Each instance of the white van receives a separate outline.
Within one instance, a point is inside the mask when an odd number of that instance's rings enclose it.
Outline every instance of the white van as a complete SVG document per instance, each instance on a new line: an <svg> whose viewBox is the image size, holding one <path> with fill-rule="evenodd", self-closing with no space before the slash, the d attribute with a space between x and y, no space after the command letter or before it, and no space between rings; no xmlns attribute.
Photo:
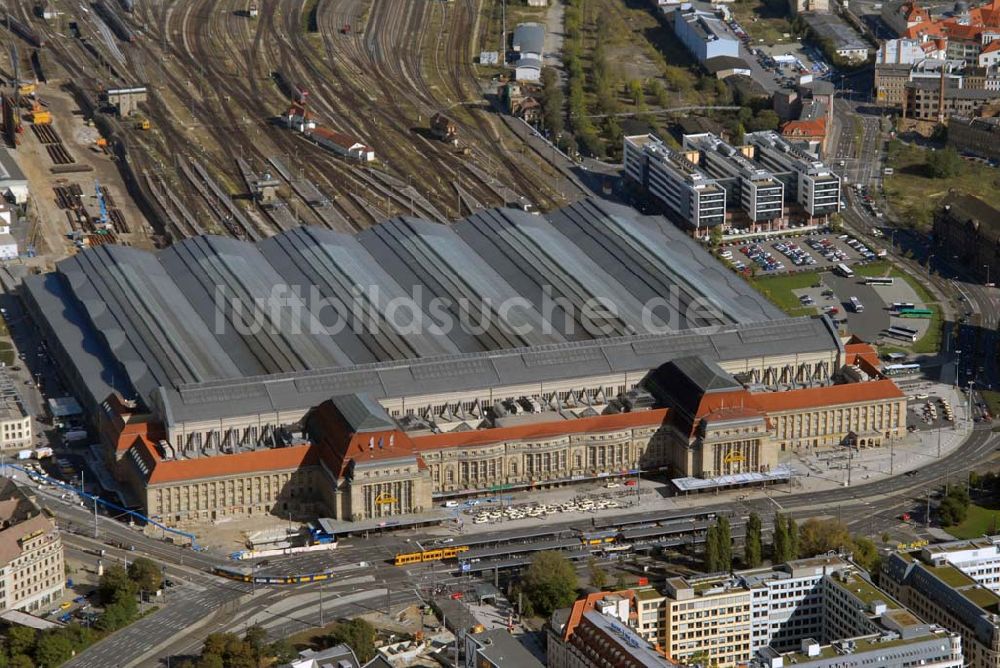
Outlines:
<svg viewBox="0 0 1000 668"><path fill-rule="evenodd" d="M453 508L458 507L459 503L460 502L453 500L449 500L451 501L446 501L444 505L445 508Z"/></svg>

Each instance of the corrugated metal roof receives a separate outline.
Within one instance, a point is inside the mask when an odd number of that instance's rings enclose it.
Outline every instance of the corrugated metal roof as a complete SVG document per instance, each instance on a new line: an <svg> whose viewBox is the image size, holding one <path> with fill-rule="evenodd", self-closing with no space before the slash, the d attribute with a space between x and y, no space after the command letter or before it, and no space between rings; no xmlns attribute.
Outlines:
<svg viewBox="0 0 1000 668"><path fill-rule="evenodd" d="M157 254L116 246L100 246L58 263L56 273L25 280L26 292L48 337L56 339L80 397L88 407L98 405L114 388L177 421L308 407L336 394L367 393L379 398L479 389L498 385L534 383L620 372L643 372L679 355L702 355L718 360L831 349L839 344L834 332L820 320L788 320L734 274L725 271L698 245L660 218L642 217L629 208L589 199L542 218L511 209L485 210L451 227L411 218L393 219L353 237L317 228L296 228L257 244L208 235L189 239ZM579 323L583 305L597 297L614 303L616 313L603 321L606 331L587 330ZM679 299L645 324L642 309L648 300L674 292ZM689 312L697 297L718 308L704 316ZM395 313L420 320L393 322L390 311L402 301L406 306ZM435 331L446 316L457 325Z"/></svg>

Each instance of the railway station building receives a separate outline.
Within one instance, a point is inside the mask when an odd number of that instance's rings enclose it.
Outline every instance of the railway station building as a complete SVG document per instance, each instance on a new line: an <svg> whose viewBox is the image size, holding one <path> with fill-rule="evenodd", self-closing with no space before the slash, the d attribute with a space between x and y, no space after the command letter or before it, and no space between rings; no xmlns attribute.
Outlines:
<svg viewBox="0 0 1000 668"><path fill-rule="evenodd" d="M511 209L484 210L449 227L411 218L396 218L354 235L306 226L254 243L213 236L193 237L156 254L108 244L59 262L54 272L25 278L24 301L103 445L106 461L136 497L131 501L169 523L210 521L234 515L288 513L360 520L428 511L440 499L479 493L499 485L530 488L658 469L699 478L771 470L781 449L879 445L903 434L903 394L880 373L869 346L842 340L827 317L788 318L667 220L598 200L584 200L542 217Z"/></svg>

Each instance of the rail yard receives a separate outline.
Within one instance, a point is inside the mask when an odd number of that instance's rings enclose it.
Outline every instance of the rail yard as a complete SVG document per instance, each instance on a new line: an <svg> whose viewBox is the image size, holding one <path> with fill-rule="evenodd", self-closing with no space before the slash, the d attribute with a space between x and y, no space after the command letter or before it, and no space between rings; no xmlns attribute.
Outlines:
<svg viewBox="0 0 1000 668"><path fill-rule="evenodd" d="M207 232L256 240L301 224L316 224L348 233L395 215L414 215L443 223L494 205L549 209L566 201L550 187L556 170L520 143L494 114L483 86L492 72L477 72L473 57L480 47L482 0L393 2L386 0L296 2L269 0L254 6L241 2L116 2L101 0L92 4L59 4L45 21L30 2L9 2L6 20L23 64L18 79L25 81L30 61L41 99L61 89L70 92L84 119L93 120L128 189L149 221L151 240L158 246ZM453 141L444 142L428 130L435 114L446 114L456 128ZM376 160L363 163L340 154L338 141L363 146ZM295 132L288 116L297 112L303 125ZM132 101L108 93L137 90ZM61 145L48 151L58 163ZM254 184L268 184L266 198Z"/></svg>

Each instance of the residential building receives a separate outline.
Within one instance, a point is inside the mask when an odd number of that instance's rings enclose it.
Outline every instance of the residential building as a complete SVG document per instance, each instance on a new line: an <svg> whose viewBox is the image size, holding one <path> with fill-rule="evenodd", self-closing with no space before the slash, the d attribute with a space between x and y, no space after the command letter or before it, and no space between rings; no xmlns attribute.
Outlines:
<svg viewBox="0 0 1000 668"><path fill-rule="evenodd" d="M683 5L675 9L673 23L675 34L699 63L703 64L712 58L723 57L740 58L739 40L729 29L723 21L712 13L697 9L690 5Z"/></svg>
<svg viewBox="0 0 1000 668"><path fill-rule="evenodd" d="M983 48L979 54L978 59L978 65L981 67L990 67L1000 65L1000 40L995 39Z"/></svg>
<svg viewBox="0 0 1000 668"><path fill-rule="evenodd" d="M941 553L898 552L890 554L882 563L880 582L885 589L921 618L949 629L959 634L966 667L975 668L995 668L1000 665L1000 620L997 615L1000 610L1000 597L996 592L981 584L944 558Z"/></svg>
<svg viewBox="0 0 1000 668"><path fill-rule="evenodd" d="M1000 161L1000 118L979 118L959 116L953 116L949 119L947 137L947 143L960 152L978 155L994 161Z"/></svg>
<svg viewBox="0 0 1000 668"><path fill-rule="evenodd" d="M726 190L706 175L684 155L671 149L653 135L625 136L624 143L624 172L627 177L638 183L665 206L670 215L693 232L695 236L705 236L713 227L724 224L726 207Z"/></svg>
<svg viewBox="0 0 1000 668"><path fill-rule="evenodd" d="M65 577L64 555L59 531L53 520L42 512L40 508L11 481L5 479L0 482L0 541L0 611L14 610L36 612L59 602L63 596Z"/></svg>
<svg viewBox="0 0 1000 668"><path fill-rule="evenodd" d="M905 84L911 80L911 64L902 64L890 63L886 64L876 63L874 70L874 82L875 100L880 106L901 108L905 102L906 96Z"/></svg>
<svg viewBox="0 0 1000 668"><path fill-rule="evenodd" d="M1000 275L1000 211L976 197L959 193L952 193L945 196L934 215L933 234L935 246L943 252L956 258L957 263L980 282L994 282Z"/></svg>
<svg viewBox="0 0 1000 668"><path fill-rule="evenodd" d="M540 661L529 651L505 628L498 628L493 630L465 634L465 668L544 668L545 664Z"/></svg>
<svg viewBox="0 0 1000 668"><path fill-rule="evenodd" d="M774 131L747 133L744 139L747 144L754 147L754 159L785 183L785 199L797 202L809 218L824 218L840 210L841 190L841 178L821 161L796 148Z"/></svg>
<svg viewBox="0 0 1000 668"><path fill-rule="evenodd" d="M751 634L751 593L746 587L730 586L725 580L691 579L677 577L666 580L664 591L666 596L664 615L666 627L661 635L663 651L669 656L685 664L698 661L703 655L713 665L725 667L745 664L752 657Z"/></svg>

